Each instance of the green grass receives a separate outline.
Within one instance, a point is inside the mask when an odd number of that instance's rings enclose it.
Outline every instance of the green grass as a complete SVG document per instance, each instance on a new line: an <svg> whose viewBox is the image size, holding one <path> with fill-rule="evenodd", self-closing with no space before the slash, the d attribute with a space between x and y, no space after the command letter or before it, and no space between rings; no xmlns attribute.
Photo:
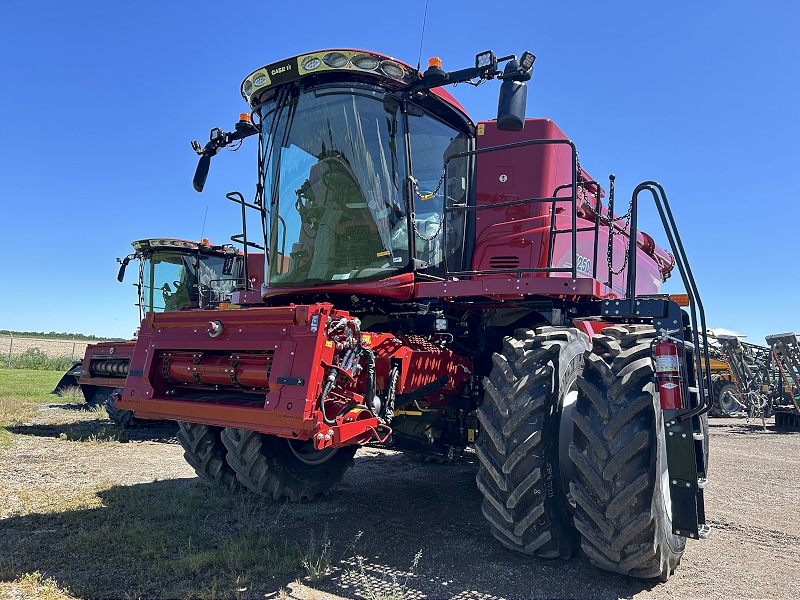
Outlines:
<svg viewBox="0 0 800 600"><path fill-rule="evenodd" d="M248 492L213 488L192 479L167 480L131 485L84 483L79 472L109 460L135 460L136 447L130 444L130 456L122 457L112 447L120 441L102 409L39 411L43 404L78 404L84 401L74 389L59 397L50 394L61 374L44 371L0 370L0 462L10 461L14 455L2 448L2 438L23 438L24 447L33 449L32 462L18 465L28 473L23 480L0 482L0 561L0 597L72 598L138 598L143 597L210 598L263 597L303 572L303 565L315 560L321 576L328 569L329 549L319 559L312 536L308 557L304 553L304 539L282 538L274 534L277 525L290 518L291 510L284 504L272 502ZM76 474L44 484L48 474L63 469ZM65 450L53 450L52 441L36 449L34 440L49 438ZM54 457L52 462L38 462L40 454Z"/></svg>
<svg viewBox="0 0 800 600"><path fill-rule="evenodd" d="M21 424L32 418L38 411L41 404L52 402L58 398L50 393L63 375L57 372L48 371L13 369L0 369L0 448L10 446L11 438L8 428Z"/></svg>
<svg viewBox="0 0 800 600"><path fill-rule="evenodd" d="M270 531L280 516L280 506L247 492L233 492L179 479L128 486L115 486L95 492L100 506L7 518L0 521L0 556L8 556L4 580L14 582L35 571L57 575L58 583L71 594L81 597L235 597L244 591L247 597L262 596L271 590L271 578L296 572L303 563L302 551L295 542L275 538Z"/></svg>
<svg viewBox="0 0 800 600"><path fill-rule="evenodd" d="M0 369L0 396L16 396L20 398L37 402L52 402L55 397L50 394L64 373L48 371L19 369Z"/></svg>
<svg viewBox="0 0 800 600"><path fill-rule="evenodd" d="M8 355L0 354L0 368L24 369L33 370L44 370L65 372L72 366L73 362L72 358L68 356L51 356L46 353L37 347L28 349L19 355L12 356L9 363Z"/></svg>

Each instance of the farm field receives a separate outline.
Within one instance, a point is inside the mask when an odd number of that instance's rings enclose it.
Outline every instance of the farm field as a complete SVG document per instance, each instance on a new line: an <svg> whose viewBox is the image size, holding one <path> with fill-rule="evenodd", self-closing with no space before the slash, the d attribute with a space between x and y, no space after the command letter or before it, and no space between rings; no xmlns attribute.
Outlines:
<svg viewBox="0 0 800 600"><path fill-rule="evenodd" d="M61 373L2 369L0 373L0 597L113 597L368 598L519 598L552 597L609 598L800 598L800 449L800 432L777 428L770 419L766 430L743 419L711 419L711 475L705 503L713 533L709 540L689 543L677 573L666 584L631 579L598 570L579 552L571 561L530 559L504 549L489 532L481 512L481 495L475 485L477 462L468 458L448 465L422 463L407 455L375 448L361 449L342 483L320 502L293 504L275 503L247 493L212 489L201 483L183 459L172 422L125 430L112 425L102 410L87 410L76 395L61 397L48 394Z"/></svg>

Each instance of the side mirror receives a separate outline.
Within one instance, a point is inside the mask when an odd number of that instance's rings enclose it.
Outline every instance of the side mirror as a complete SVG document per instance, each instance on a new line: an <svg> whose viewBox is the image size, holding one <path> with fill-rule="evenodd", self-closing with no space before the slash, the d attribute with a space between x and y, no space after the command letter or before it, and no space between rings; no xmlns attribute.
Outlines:
<svg viewBox="0 0 800 600"><path fill-rule="evenodd" d="M202 192L206 181L210 166L211 156L204 154L200 157L193 179L193 187L198 192Z"/></svg>
<svg viewBox="0 0 800 600"><path fill-rule="evenodd" d="M118 282L122 282L123 281L126 268L130 261L130 256L128 256L123 259L117 259L117 261L121 263L117 278Z"/></svg>
<svg viewBox="0 0 800 600"><path fill-rule="evenodd" d="M524 127L527 98L527 87L525 83L510 78L519 71L519 65L516 60L511 60L506 64L504 75L510 76L504 79L501 85L498 104L497 129L505 131L522 131Z"/></svg>
<svg viewBox="0 0 800 600"><path fill-rule="evenodd" d="M198 192L202 192L206 181L209 169L211 157L217 154L222 147L228 142L229 135L219 128L213 128L210 133L210 141L203 147L196 141L191 142L192 147L200 157L193 180L193 187Z"/></svg>

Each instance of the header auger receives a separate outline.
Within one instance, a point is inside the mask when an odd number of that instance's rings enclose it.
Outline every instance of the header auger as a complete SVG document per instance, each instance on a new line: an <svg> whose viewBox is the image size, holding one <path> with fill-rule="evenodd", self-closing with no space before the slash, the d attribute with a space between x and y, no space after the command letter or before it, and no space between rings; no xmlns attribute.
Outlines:
<svg viewBox="0 0 800 600"><path fill-rule="evenodd" d="M260 219L266 256L263 286L235 291L230 307L145 315L120 404L140 417L178 419L187 460L204 480L228 486L239 484L272 498L309 499L328 492L350 467L357 447L369 443L448 460L472 447L481 465L476 479L491 532L506 547L541 557L568 556L580 545L598 567L637 577L666 579L678 564L686 539L707 536L703 503L710 384L702 304L663 189L653 181L637 186L625 218L613 214L613 184L609 193L580 166L576 147L551 120L525 118L526 83L533 67L533 54L496 58L493 52L479 53L473 67L449 72L434 58L425 73L391 57L361 50L335 49L304 54L256 69L240 88L249 108L232 133L214 129L205 147L192 143L201 156L193 186L202 190L213 154L249 136L258 136L256 196L240 205ZM442 85L495 79L502 79L497 119L474 123ZM673 254L636 228L640 193L653 196ZM690 296L688 313L659 290L676 265Z"/></svg>

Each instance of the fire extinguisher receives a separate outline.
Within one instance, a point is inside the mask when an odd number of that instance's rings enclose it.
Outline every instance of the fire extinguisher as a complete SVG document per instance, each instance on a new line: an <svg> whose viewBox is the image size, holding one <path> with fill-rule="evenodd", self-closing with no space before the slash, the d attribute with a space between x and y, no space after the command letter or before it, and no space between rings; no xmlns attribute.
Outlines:
<svg viewBox="0 0 800 600"><path fill-rule="evenodd" d="M656 377L662 410L683 409L682 388L682 379L680 373L680 366L682 350L672 339L665 337L655 345Z"/></svg>

